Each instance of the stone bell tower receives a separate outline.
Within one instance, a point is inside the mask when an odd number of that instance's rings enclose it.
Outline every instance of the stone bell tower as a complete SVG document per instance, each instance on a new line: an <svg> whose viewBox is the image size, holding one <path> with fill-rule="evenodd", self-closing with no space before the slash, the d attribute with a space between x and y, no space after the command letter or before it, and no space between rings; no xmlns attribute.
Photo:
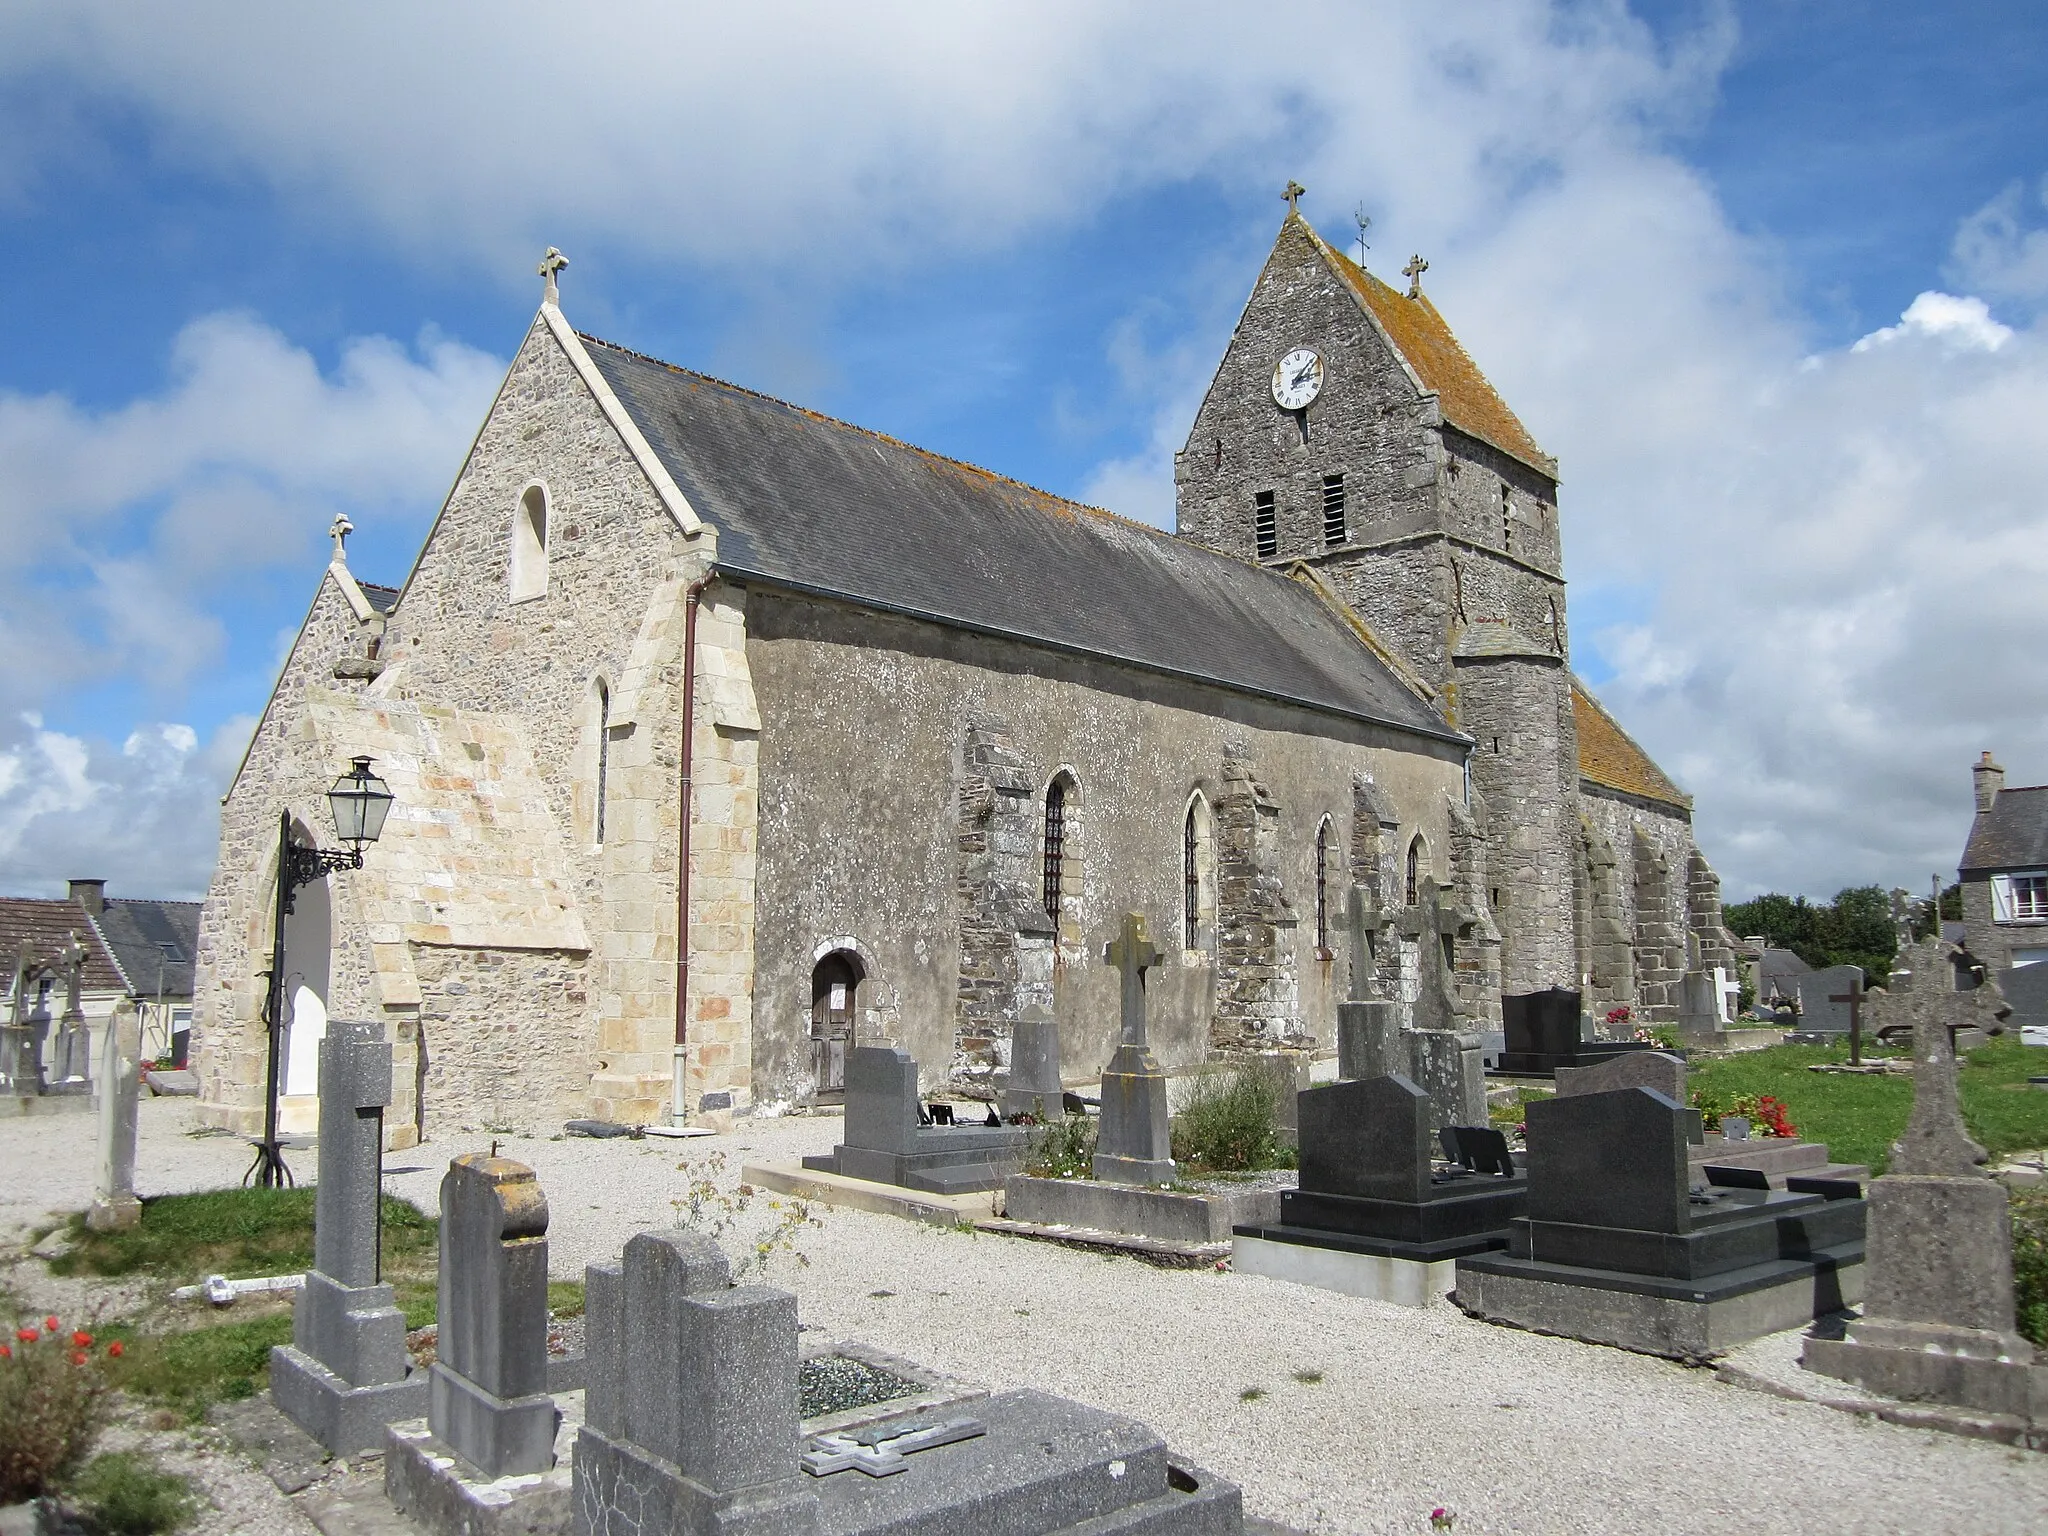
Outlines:
<svg viewBox="0 0 2048 1536"><path fill-rule="evenodd" d="M1249 561L1293 571L1351 607L1377 642L1453 725L1475 739L1470 769L1490 850L1489 896L1502 937L1502 987L1509 994L1578 983L1573 890L1578 784L1555 462L1541 450L1454 337L1420 285L1428 264L1415 257L1404 270L1406 291L1382 283L1323 240L1292 205L1175 464L1178 534Z"/></svg>

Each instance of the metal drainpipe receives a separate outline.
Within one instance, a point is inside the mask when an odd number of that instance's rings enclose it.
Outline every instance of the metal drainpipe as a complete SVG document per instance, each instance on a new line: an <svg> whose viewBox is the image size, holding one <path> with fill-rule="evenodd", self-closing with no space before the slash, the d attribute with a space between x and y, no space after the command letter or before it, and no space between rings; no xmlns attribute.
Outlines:
<svg viewBox="0 0 2048 1536"><path fill-rule="evenodd" d="M679 756L679 854L677 908L677 942L671 1124L679 1129L687 1124L686 1067L689 949L691 830L693 807L694 678L697 616L701 593L716 574L709 570L687 588L682 688L682 735Z"/></svg>

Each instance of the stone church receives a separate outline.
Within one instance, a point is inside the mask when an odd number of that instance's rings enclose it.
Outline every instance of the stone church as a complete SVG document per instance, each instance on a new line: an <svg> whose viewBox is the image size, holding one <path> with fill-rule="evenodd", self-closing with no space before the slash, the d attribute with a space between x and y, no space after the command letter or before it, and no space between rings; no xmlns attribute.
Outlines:
<svg viewBox="0 0 2048 1536"><path fill-rule="evenodd" d="M1350 963L1341 935L1347 890L1362 885L1377 925L1376 984L1413 1004L1425 944L1442 944L1460 1015L1483 1029L1509 994L1565 985L1644 1021L1675 1019L1682 978L1732 966L1715 877L1692 840L1689 802L1571 673L1556 468L1458 343L1411 268L1405 292L1363 271L1290 210L1175 464L1179 532L1165 533L576 332L561 309L551 251L544 299L411 572L396 590L354 576L338 521L332 559L223 805L220 858L202 918L195 1029L205 1108L217 1123L253 1130L262 1116L265 991L280 809L306 841L331 840L323 792L354 756L368 754L398 800L365 865L300 890L287 924L286 1124L310 1111L317 1038L328 1015L381 1019L398 1049L394 1142L431 1123L528 1124L574 1116L723 1123L731 1113L831 1099L853 1042L886 1036L913 1052L929 1085L986 1085L1024 1008L1053 1011L1070 1077L1092 1074L1115 1044L1118 979L1100 957L1125 912L1141 911L1166 958L1148 979L1155 1051L1169 1068L1248 1048L1329 1049Z"/></svg>

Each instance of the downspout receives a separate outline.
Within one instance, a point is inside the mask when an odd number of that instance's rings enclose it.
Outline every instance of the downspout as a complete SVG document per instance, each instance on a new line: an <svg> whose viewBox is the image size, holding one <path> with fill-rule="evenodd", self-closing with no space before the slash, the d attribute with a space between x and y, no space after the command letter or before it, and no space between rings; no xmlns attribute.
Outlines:
<svg viewBox="0 0 2048 1536"><path fill-rule="evenodd" d="M679 754L679 853L677 899L677 941L671 1125L679 1129L689 1123L686 1097L691 849L693 804L694 683L697 615L702 591L716 574L709 569L686 589L682 689L681 743Z"/></svg>

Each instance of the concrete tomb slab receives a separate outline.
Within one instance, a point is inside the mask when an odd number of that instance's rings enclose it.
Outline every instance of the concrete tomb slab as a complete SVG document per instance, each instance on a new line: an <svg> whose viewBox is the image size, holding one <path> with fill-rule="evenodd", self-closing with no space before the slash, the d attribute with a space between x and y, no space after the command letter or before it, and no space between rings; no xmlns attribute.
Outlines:
<svg viewBox="0 0 2048 1536"><path fill-rule="evenodd" d="M1554 1079L1558 1097L1607 1092L1634 1087L1651 1088L1681 1106L1688 1102L1685 1060L1659 1050L1642 1050L1606 1058L1585 1066L1556 1068Z"/></svg>
<svg viewBox="0 0 2048 1536"><path fill-rule="evenodd" d="M1398 1075L1318 1086L1301 1094L1300 1188L1281 1192L1278 1222L1238 1226L1233 1241L1234 1266L1290 1280L1413 1305L1423 1304L1452 1280L1447 1266L1461 1255L1506 1247L1508 1226L1526 1199L1527 1180L1520 1172L1481 1174L1435 1160L1430 1098L1410 1079Z"/></svg>
<svg viewBox="0 0 2048 1536"><path fill-rule="evenodd" d="M277 1406L335 1455L350 1454L382 1445L385 1424L422 1415L427 1405L427 1377L410 1369L405 1343L405 1325L391 1286L381 1283L381 1167L382 1111L391 1101L392 1050L378 1023L333 1019L320 1046L320 1127L314 1264L294 1305L293 1343L271 1351L271 1389Z"/></svg>
<svg viewBox="0 0 2048 1536"><path fill-rule="evenodd" d="M941 1194L963 1194L994 1188L1021 1163L1028 1138L1024 1127L920 1126L918 1065L905 1049L889 1044L856 1047L847 1058L845 1081L845 1140L828 1155L804 1157L806 1169Z"/></svg>
<svg viewBox="0 0 2048 1536"><path fill-rule="evenodd" d="M1534 1101L1528 1105L1528 1194L1525 1214L1510 1222L1508 1250L1459 1258L1457 1302L1473 1316L1681 1359L1705 1359L1765 1332L1782 1330L1839 1308L1861 1294L1865 1202L1767 1190L1692 1187L1689 1154L1690 1111L1655 1090L1638 1087Z"/></svg>

